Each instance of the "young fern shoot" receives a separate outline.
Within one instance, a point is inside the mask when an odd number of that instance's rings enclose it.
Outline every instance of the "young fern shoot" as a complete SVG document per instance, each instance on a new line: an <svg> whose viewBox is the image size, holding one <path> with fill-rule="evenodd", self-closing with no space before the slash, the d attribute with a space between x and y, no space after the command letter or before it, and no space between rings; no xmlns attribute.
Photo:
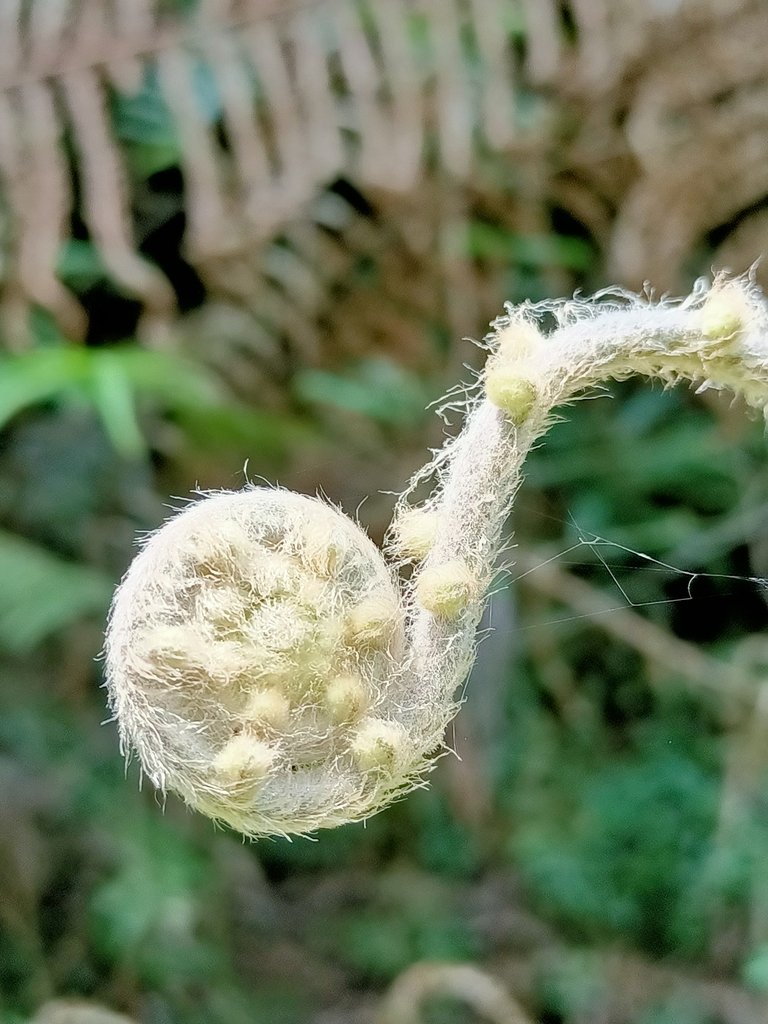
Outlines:
<svg viewBox="0 0 768 1024"><path fill-rule="evenodd" d="M176 792L192 807L249 835L304 833L368 817L398 795L420 784L440 751L446 725L458 709L456 694L474 660L476 632L526 455L552 422L553 410L606 381L639 374L671 384L684 380L705 388L728 389L756 409L768 410L768 306L750 280L720 277L683 300L652 301L616 289L592 297L512 307L492 325L485 371L464 402L464 428L413 479L398 503L383 556L357 524L323 501L278 489L256 488L209 494L172 518L145 543L116 592L106 640L107 685L125 753L137 752L144 771L158 788ZM430 480L433 493L417 507L408 498Z"/></svg>

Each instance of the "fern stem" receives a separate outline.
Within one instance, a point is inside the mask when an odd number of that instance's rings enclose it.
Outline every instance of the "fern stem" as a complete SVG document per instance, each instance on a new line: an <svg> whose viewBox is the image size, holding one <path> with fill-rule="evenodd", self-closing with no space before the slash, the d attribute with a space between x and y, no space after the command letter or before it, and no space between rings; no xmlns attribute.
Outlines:
<svg viewBox="0 0 768 1024"><path fill-rule="evenodd" d="M171 520L148 542L125 577L114 602L107 642L107 680L125 751L137 750L145 770L158 787L176 791L192 806L249 834L302 832L364 818L421 781L441 747L444 728L457 709L456 692L474 660L476 630L500 550L503 525L520 484L525 457L552 422L554 409L604 382L637 373L671 384L683 379L703 387L729 388L756 409L768 408L768 307L749 281L717 279L711 291L700 285L687 300L654 304L621 292L510 310L487 340L490 354L479 386L464 403L465 427L413 480L398 504L388 547L398 560L388 563L355 523L318 500L265 488L210 495ZM429 476L437 479L432 497L420 509L409 508L408 497ZM410 580L401 584L392 570L415 561ZM558 324L547 338L540 329L549 317Z"/></svg>

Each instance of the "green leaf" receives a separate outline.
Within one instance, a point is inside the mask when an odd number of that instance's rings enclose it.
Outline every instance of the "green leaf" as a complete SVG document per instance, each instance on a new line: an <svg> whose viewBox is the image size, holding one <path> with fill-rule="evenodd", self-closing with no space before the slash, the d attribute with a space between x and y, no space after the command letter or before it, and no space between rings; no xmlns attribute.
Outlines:
<svg viewBox="0 0 768 1024"><path fill-rule="evenodd" d="M162 399L169 409L191 404L209 405L223 401L224 389L209 371L182 356L145 349L138 346L129 344L89 351L95 364L105 359L112 365L118 368L137 393Z"/></svg>
<svg viewBox="0 0 768 1024"><path fill-rule="evenodd" d="M117 841L115 849L118 861L112 874L95 887L90 903L90 924L94 943L102 954L122 965L128 964L150 985L158 984L168 977L203 979L222 967L221 954L200 935L201 889L206 879L206 863L197 850L169 827L159 825L155 819L140 812L129 821L114 821L112 832Z"/></svg>
<svg viewBox="0 0 768 1024"><path fill-rule="evenodd" d="M115 92L113 100L113 121L117 137L127 142L162 147L173 147L178 155L178 138L174 119L163 94L157 70L153 65L147 65L141 87L133 94ZM214 75L210 67L198 59L192 70L192 88L201 120L212 125L220 115L220 100Z"/></svg>
<svg viewBox="0 0 768 1024"><path fill-rule="evenodd" d="M99 251L91 242L79 239L69 238L62 244L57 261L57 276L70 288L77 292L81 293L108 279L109 274Z"/></svg>
<svg viewBox="0 0 768 1024"><path fill-rule="evenodd" d="M155 68L147 66L142 84L138 91L132 94L115 92L112 106L114 129L119 139L128 142L177 147L177 137L173 118L161 91L159 79Z"/></svg>
<svg viewBox="0 0 768 1024"><path fill-rule="evenodd" d="M294 378L294 387L298 396L305 401L327 405L366 416L382 424L400 426L415 426L424 420L426 406L429 400L422 382L404 368L384 359L361 360L347 376L320 370L303 370Z"/></svg>
<svg viewBox="0 0 768 1024"><path fill-rule="evenodd" d="M34 346L44 348L67 345L69 341L64 335L50 312L37 305L33 305L29 311L28 322L30 338Z"/></svg>
<svg viewBox="0 0 768 1024"><path fill-rule="evenodd" d="M762 943L755 948L742 969L742 973L745 984L754 991L764 994L768 992L768 943Z"/></svg>
<svg viewBox="0 0 768 1024"><path fill-rule="evenodd" d="M0 357L0 429L23 410L48 401L74 397L91 405L102 420L106 432L116 449L124 456L137 457L147 450L136 415L135 406L138 397L147 396L154 399L167 409L214 408L224 405L222 390L208 372L183 358L127 345L112 348L92 349L73 347L38 349L19 355Z"/></svg>
<svg viewBox="0 0 768 1024"><path fill-rule="evenodd" d="M107 575L89 567L65 561L39 546L7 532L0 532L0 646L12 653L25 653L56 632L86 616L103 617L110 600L113 582Z"/></svg>
<svg viewBox="0 0 768 1024"><path fill-rule="evenodd" d="M88 375L89 360L93 354L87 350L80 348L59 347L48 349L39 349L19 355L0 357L0 430L4 427L12 417L27 408L49 400L67 390L81 388Z"/></svg>
<svg viewBox="0 0 768 1024"><path fill-rule="evenodd" d="M133 142L129 141L124 144L127 162L133 177L140 180L147 179L159 172L175 166L179 163L180 154L178 145L174 142L156 143Z"/></svg>
<svg viewBox="0 0 768 1024"><path fill-rule="evenodd" d="M146 445L137 420L132 383L121 362L111 351L100 352L100 358L93 361L92 372L92 394L94 405L100 415L106 433L118 452L129 458L146 454Z"/></svg>
<svg viewBox="0 0 768 1024"><path fill-rule="evenodd" d="M121 456L134 459L146 455L147 446L137 413L139 403L149 401L171 415L193 443L213 449L242 444L265 456L278 457L284 455L288 446L312 437L309 427L295 417L249 409L228 398L226 390L209 370L180 356L127 344L97 349L64 346L33 350L22 355L0 356L0 429L23 410L46 402L76 399L89 405L99 417L110 440Z"/></svg>
<svg viewBox="0 0 768 1024"><path fill-rule="evenodd" d="M559 266L578 271L588 270L594 262L593 250L589 243L578 237L552 234L544 235L526 235L513 233L499 226L475 220L469 224L467 242L469 253L472 258L511 261L537 267Z"/></svg>
<svg viewBox="0 0 768 1024"><path fill-rule="evenodd" d="M206 405L189 403L180 403L174 410L174 420L198 451L219 451L223 449L244 448L250 453L264 457L280 459L287 455L289 448L314 441L317 437L316 427L288 414L249 409L233 403L211 403Z"/></svg>

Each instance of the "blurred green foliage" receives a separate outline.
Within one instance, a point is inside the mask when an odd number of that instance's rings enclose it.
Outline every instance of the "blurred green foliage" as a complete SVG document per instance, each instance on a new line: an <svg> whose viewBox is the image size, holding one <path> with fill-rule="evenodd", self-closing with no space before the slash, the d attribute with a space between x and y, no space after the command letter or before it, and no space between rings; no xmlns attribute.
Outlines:
<svg viewBox="0 0 768 1024"><path fill-rule="evenodd" d="M529 955L548 954L530 998L548 1021L575 1021L603 1006L607 983L599 950L617 944L702 970L729 971L756 995L765 992L765 938L754 916L767 898L768 829L760 794L765 762L735 786L742 807L737 829L724 828L722 814L727 759L746 725L724 728L716 701L687 693L671 664L652 685L640 653L603 637L599 626L520 590L521 643L502 690L502 755L485 766L493 781L494 817L483 829L463 821L441 765L434 790L418 793L367 824L322 834L316 842L269 841L251 847L170 805L165 815L152 793L137 793L135 768L124 779L113 727L99 730L98 670L83 663L79 647L97 653L83 616L102 618L112 565L86 562L78 543L50 544L60 532L35 525L28 539L10 533L10 521L0 539L0 643L5 653L0 732L4 792L19 862L38 852L32 880L13 886L19 906L2 915L0 982L6 1019L22 1021L47 994L72 992L95 997L150 1022L255 1021L300 1023L345 992L377 991L417 959L496 959L516 936L475 913L478 896L498 873L517 879L514 899L549 931ZM561 553L596 533L616 546L581 545L561 559L567 569L601 590L616 588L596 550L643 616L727 660L765 619L758 585L717 575L750 576L750 544L759 539L764 444L761 429L740 423L735 441L718 418L685 393L665 394L624 385L617 401L582 402L534 456L516 517L517 542ZM118 463L129 457L92 398L93 367L113 350L40 349L29 354L30 382L6 400L6 448L0 466L37 418L67 426L72 403L98 424ZM128 380L143 441L129 456L152 467L154 419L219 401L203 371L179 372L171 389L165 358L127 346L116 364ZM711 1024L696 996L650 994L635 1024ZM438 999L427 1020L471 1020ZM550 680L564 671L573 690L565 701ZM377 420L378 380L370 404L354 411ZM467 691L471 709L476 692L488 682L476 675ZM72 692L72 659L86 690ZM16 375L27 357L6 358ZM151 368L162 367L164 380L152 382ZM638 552L677 567L667 571ZM553 934L564 950L552 958ZM413 423L405 405L403 431Z"/></svg>
<svg viewBox="0 0 768 1024"><path fill-rule="evenodd" d="M78 563L68 563L42 548L12 534L0 532L0 576L6 583L0 594L0 645L9 653L22 653L35 647L48 637L85 616L96 614L103 616L109 603L113 582L107 574Z"/></svg>
<svg viewBox="0 0 768 1024"><path fill-rule="evenodd" d="M314 405L327 406L361 415L379 424L402 428L415 428L423 422L424 410L431 397L423 384L414 374L388 360L362 360L346 374L314 369L304 369L296 374L294 384L296 395L304 401Z"/></svg>

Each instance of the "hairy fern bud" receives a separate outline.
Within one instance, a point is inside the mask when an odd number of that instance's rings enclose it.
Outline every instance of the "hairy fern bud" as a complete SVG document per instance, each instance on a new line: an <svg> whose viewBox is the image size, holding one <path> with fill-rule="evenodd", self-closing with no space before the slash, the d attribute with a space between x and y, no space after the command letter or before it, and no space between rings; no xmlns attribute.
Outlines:
<svg viewBox="0 0 768 1024"><path fill-rule="evenodd" d="M399 734L397 681L403 660L404 616L397 584L380 553L357 525L323 501L280 490L257 488L208 496L173 518L149 540L132 565L115 597L107 646L107 664L112 696L127 748L135 748L148 775L158 787L178 792L190 805L247 833L304 831L339 820L364 816L403 787L424 767L422 755ZM373 756L371 736L397 735L397 756ZM373 771L375 761L388 769Z"/></svg>
<svg viewBox="0 0 768 1024"><path fill-rule="evenodd" d="M117 591L106 638L107 682L125 753L135 750L154 785L178 793L189 805L248 834L305 832L367 817L397 795L417 784L440 750L444 728L457 709L455 693L471 667L484 594L494 574L503 524L520 482L524 457L550 424L554 408L602 382L636 373L671 383L687 379L702 388L729 388L757 409L768 409L768 310L749 280L718 278L710 289L701 282L688 299L654 303L622 291L513 309L493 324L486 375L467 399L464 429L417 475L398 503L391 533L391 566L356 523L325 502L278 489L256 488L208 495L168 521L143 547ZM415 510L407 503L411 491L432 477L433 495ZM545 319L558 325L545 337L539 326ZM411 562L412 572L400 579L396 569Z"/></svg>

